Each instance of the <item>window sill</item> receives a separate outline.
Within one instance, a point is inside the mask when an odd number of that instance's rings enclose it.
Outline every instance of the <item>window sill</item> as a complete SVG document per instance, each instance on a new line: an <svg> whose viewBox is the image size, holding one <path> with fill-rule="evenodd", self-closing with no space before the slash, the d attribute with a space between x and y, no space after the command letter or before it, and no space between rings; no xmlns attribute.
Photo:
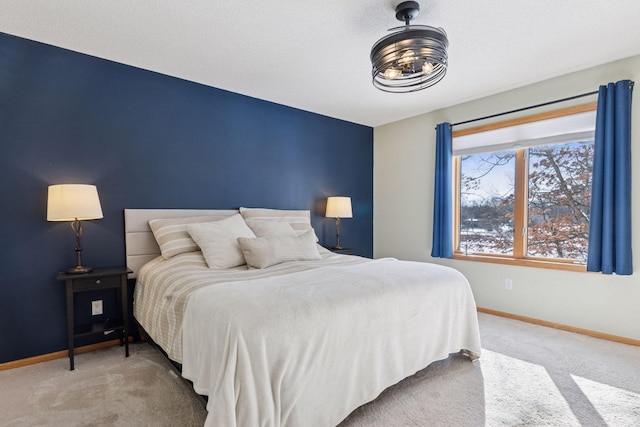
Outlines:
<svg viewBox="0 0 640 427"><path fill-rule="evenodd" d="M570 271L579 272L586 272L586 265L582 264L576 264L569 262L544 260L538 259L519 259L499 256L477 255L465 255L461 253L455 253L453 259L458 260L490 263L507 265L539 268Z"/></svg>

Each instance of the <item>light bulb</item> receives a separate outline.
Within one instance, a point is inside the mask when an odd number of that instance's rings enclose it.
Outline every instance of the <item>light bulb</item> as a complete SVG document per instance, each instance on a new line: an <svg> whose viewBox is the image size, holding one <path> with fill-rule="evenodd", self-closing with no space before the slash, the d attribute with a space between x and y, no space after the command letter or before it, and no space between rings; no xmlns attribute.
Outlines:
<svg viewBox="0 0 640 427"><path fill-rule="evenodd" d="M411 66L418 58L416 54L412 51L410 50L401 55L397 62L403 66Z"/></svg>
<svg viewBox="0 0 640 427"><path fill-rule="evenodd" d="M400 70L399 70L392 68L387 68L389 69L385 70L384 75L386 79L394 79L400 76L401 74Z"/></svg>
<svg viewBox="0 0 640 427"><path fill-rule="evenodd" d="M422 67L422 69L423 73L428 74L426 75L431 74L434 68L433 64L429 63L430 62L425 62Z"/></svg>

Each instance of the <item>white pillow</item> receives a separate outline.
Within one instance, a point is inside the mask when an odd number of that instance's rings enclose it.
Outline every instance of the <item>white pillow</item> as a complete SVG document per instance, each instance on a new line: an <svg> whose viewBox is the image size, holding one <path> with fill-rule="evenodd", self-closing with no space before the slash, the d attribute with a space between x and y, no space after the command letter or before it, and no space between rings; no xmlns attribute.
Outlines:
<svg viewBox="0 0 640 427"><path fill-rule="evenodd" d="M149 225L158 244L163 258L168 259L174 256L182 253L198 251L199 247L192 239L187 230L187 224L218 221L224 218L220 216L199 216L197 217L171 218L150 220Z"/></svg>
<svg viewBox="0 0 640 427"><path fill-rule="evenodd" d="M269 237L296 236L297 234L288 222L269 221L264 221L257 219L249 218L245 220L245 222L257 237Z"/></svg>
<svg viewBox="0 0 640 427"><path fill-rule="evenodd" d="M288 223L294 231L299 235L313 229L310 220L310 210L287 210L260 208L248 208L240 207L240 213L245 220L246 221L252 220L252 224L257 222L270 223ZM318 241L317 236L316 237L316 241Z"/></svg>
<svg viewBox="0 0 640 427"><path fill-rule="evenodd" d="M252 238L238 238L238 244L248 265L255 268L264 268L284 262L290 261L307 260L317 260L321 258L317 248L315 234L312 229L300 235L272 237Z"/></svg>
<svg viewBox="0 0 640 427"><path fill-rule="evenodd" d="M187 229L190 235L200 248L209 268L214 269L224 269L244 265L245 261L244 257L237 243L237 238L255 238L255 234L249 229L239 213L230 217L214 222L194 224L187 225Z"/></svg>

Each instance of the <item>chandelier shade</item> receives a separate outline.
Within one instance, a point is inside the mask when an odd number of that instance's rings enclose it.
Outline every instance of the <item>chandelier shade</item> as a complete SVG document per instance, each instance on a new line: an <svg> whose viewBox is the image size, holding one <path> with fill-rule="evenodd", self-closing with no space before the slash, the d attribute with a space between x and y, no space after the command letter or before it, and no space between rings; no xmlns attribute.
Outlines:
<svg viewBox="0 0 640 427"><path fill-rule="evenodd" d="M389 29L392 33L378 40L372 48L370 56L372 68L373 85L379 89L387 92L400 93L418 91L434 85L440 81L446 75L448 60L448 39L446 33L443 29L424 25L411 25L410 20L417 16L419 11L418 2L408 1L399 4L396 8L396 18L405 22L405 26Z"/></svg>

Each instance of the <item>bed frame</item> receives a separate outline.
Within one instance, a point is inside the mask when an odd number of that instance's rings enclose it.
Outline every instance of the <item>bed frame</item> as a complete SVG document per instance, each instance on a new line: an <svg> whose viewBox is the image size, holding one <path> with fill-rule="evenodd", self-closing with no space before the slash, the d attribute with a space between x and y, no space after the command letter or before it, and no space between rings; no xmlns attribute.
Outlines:
<svg viewBox="0 0 640 427"><path fill-rule="evenodd" d="M127 266L134 272L129 277L133 279L137 278L138 270L145 264L160 255L160 250L148 222L153 219L180 218L198 216L213 216L226 217L239 213L239 210L215 210L193 209L124 209L125 231L125 240L126 260Z"/></svg>

